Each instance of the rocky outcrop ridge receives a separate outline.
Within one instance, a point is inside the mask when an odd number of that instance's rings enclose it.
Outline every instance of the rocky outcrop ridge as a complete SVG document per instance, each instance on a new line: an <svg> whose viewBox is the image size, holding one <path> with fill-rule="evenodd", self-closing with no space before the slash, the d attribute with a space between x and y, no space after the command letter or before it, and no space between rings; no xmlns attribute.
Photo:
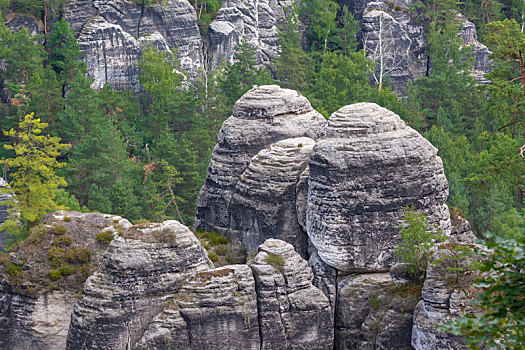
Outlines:
<svg viewBox="0 0 525 350"><path fill-rule="evenodd" d="M250 268L245 265L230 265L219 268L198 273L186 280L164 311L155 317L148 329L134 348L138 350L225 349L243 349L260 350L259 324L255 288L255 282Z"/></svg>
<svg viewBox="0 0 525 350"><path fill-rule="evenodd" d="M328 298L324 295L322 291L312 285L312 272L307 262L296 253L291 244L275 239L268 239L259 248L259 252L250 266L255 277L259 314L260 332L262 341L260 349L333 349L333 316Z"/></svg>
<svg viewBox="0 0 525 350"><path fill-rule="evenodd" d="M308 137L315 140L321 137L324 133L326 122L322 115L313 109L307 99L295 91L281 88L274 85L255 88L249 91L235 104L232 116L225 121L219 133L218 142L213 151L204 186L201 190L197 204L195 227L222 233L227 233L230 227L231 200L241 176L248 166L251 158L266 147L278 141L290 138L303 137Z"/></svg>
<svg viewBox="0 0 525 350"><path fill-rule="evenodd" d="M231 0L224 1L209 29L210 37L209 58L210 68L215 68L223 61L233 61L235 54L235 47L243 39L256 48L257 64L270 65L270 60L277 59L279 50L278 29L286 24L286 9L293 4L288 0L268 0L250 1Z"/></svg>
<svg viewBox="0 0 525 350"><path fill-rule="evenodd" d="M309 163L310 168L308 202L306 214L307 232L321 259L336 269L344 271L377 271L388 269L393 261L392 251L399 238L399 221L406 206L412 206L427 213L430 222L440 225L446 234L450 234L450 225L448 209L444 203L448 195L448 188L441 160L437 155L437 149L393 113L372 103L359 103L341 108L330 117L326 138L318 142L312 152Z"/></svg>
<svg viewBox="0 0 525 350"><path fill-rule="evenodd" d="M95 213L82 213L71 211L59 211L45 216L40 225L34 228L29 239L24 242L7 257L2 258L0 266L0 329L2 333L0 340L0 349L22 350L35 349L46 350L65 349L68 330L74 305L78 298L77 294L86 279L97 266L99 260L107 245L96 240L97 236L101 232L111 235L124 228L131 226L128 221L118 216ZM88 260L74 261L87 256Z"/></svg>
<svg viewBox="0 0 525 350"><path fill-rule="evenodd" d="M471 303L476 292L472 285L474 279L479 277L476 273L472 272L469 266L473 260L465 254L465 249L469 249L471 245L465 245L453 243L445 243L432 256L427 272L422 292L422 299L418 304L414 312L414 323L412 331L412 345L416 350L459 349L468 349L467 345L461 337L439 330L438 326L446 324L450 320L457 319L467 314L475 314L480 312Z"/></svg>
<svg viewBox="0 0 525 350"><path fill-rule="evenodd" d="M473 65L472 74L482 85L490 82L483 76L492 70L492 60L489 59L489 56L492 52L484 45L477 40L477 33L475 25L459 13L457 18L462 22L460 35L463 37L463 46L471 50L471 56L474 60Z"/></svg>
<svg viewBox="0 0 525 350"><path fill-rule="evenodd" d="M339 282L338 291L338 305L336 317L336 336L335 349L392 349L407 350L411 349L412 314L417 303L420 299L420 289L409 284L396 286L387 273L378 273L374 274L366 274L346 277Z"/></svg>
<svg viewBox="0 0 525 350"><path fill-rule="evenodd" d="M7 220L9 216L9 211L8 213L9 206L5 204L1 204L3 205L0 205L0 227ZM8 238L7 235L4 231L0 231L0 252L3 251L8 242ZM0 191L0 203L7 201L12 197L8 194L2 193ZM7 186L7 182L2 178L0 178L0 189L5 188L3 187Z"/></svg>
<svg viewBox="0 0 525 350"><path fill-rule="evenodd" d="M235 188L230 207L231 213L229 237L242 244L246 252L256 252L258 246L268 238L277 238L293 244L295 250L305 257L307 249L307 237L303 229L299 224L295 199L296 195L296 185L307 164L308 158L315 143L311 138L299 138L282 140L262 150L251 159L250 163L241 176Z"/></svg>
<svg viewBox="0 0 525 350"><path fill-rule="evenodd" d="M100 88L107 82L111 84L113 88L140 91L140 87L138 83L138 61L143 43L151 42L160 49L172 49L177 46L177 56L180 61L182 69L188 73L190 79L195 79L202 64L202 40L197 25L197 18L194 9L187 0L169 0L160 4L145 5L130 1L120 0L103 1L95 0L76 0L68 2L64 16L78 36L80 48L84 52L83 59L88 64L88 76L95 79L93 87Z"/></svg>
<svg viewBox="0 0 525 350"><path fill-rule="evenodd" d="M143 224L133 226L123 231L114 238L104 256L97 272L86 281L82 297L75 306L67 339L67 349L76 349L84 347L92 349L128 349L139 340L153 318L164 308L166 301L170 299L183 281L194 273L209 269L212 265L198 240L188 228L175 221L167 221L161 224Z"/></svg>

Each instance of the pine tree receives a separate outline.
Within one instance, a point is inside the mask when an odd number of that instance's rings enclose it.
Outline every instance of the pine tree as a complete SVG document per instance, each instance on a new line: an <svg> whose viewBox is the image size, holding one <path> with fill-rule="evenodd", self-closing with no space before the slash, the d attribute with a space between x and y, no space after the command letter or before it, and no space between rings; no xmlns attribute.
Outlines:
<svg viewBox="0 0 525 350"><path fill-rule="evenodd" d="M22 230L30 228L48 212L54 210L63 208L55 203L55 189L60 186L67 186L65 179L55 173L55 169L62 168L65 164L58 161L61 151L70 145L60 143L60 138L42 135L42 130L49 125L42 122L32 114L27 114L19 124L18 130L12 129L3 133L7 136L16 140L10 145L4 145L4 148L15 151L16 157L0 160L0 163L9 169L9 187L5 187L2 191L11 193L13 197L9 204L11 215L7 223L8 229L16 231L18 224L18 212L23 225Z"/></svg>

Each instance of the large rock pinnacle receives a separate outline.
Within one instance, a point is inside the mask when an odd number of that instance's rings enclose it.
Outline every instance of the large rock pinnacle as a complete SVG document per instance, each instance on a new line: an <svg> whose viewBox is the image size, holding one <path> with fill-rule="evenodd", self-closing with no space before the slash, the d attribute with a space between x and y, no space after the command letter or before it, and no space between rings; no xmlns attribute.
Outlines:
<svg viewBox="0 0 525 350"><path fill-rule="evenodd" d="M318 142L312 152L309 163L310 169L308 201L306 212L307 232L320 257L331 266L341 271L380 271L389 267L393 261L392 250L399 241L399 224L405 207L412 206L428 215L431 223L439 224L447 235L451 232L448 208L444 203L449 193L441 159L437 155L437 149L413 129L409 127L394 113L373 103L358 103L341 108L330 117L326 138Z"/></svg>

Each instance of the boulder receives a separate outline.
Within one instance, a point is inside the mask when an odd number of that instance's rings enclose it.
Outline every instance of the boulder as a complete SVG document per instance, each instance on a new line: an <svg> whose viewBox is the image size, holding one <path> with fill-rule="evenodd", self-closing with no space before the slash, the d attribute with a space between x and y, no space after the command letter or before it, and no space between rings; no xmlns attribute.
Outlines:
<svg viewBox="0 0 525 350"><path fill-rule="evenodd" d="M411 350L412 314L416 305L420 299L420 288L410 284L395 285L388 273L373 273L346 277L339 282L337 293L338 294L335 321L335 349L354 349Z"/></svg>
<svg viewBox="0 0 525 350"><path fill-rule="evenodd" d="M30 238L23 242L8 256L1 257L0 274L0 349L23 350L44 350L65 349L67 335L73 309L85 281L97 267L101 256L107 247L106 243L97 240L98 234L102 233L110 238L119 231L132 225L128 221L118 216L95 213L82 213L71 211L60 211L46 215L38 226L32 229Z"/></svg>
<svg viewBox="0 0 525 350"><path fill-rule="evenodd" d="M292 245L283 241L274 239L267 239L259 248L259 252L253 261L249 263L255 278L259 315L260 336L262 340L261 349L333 349L333 316L328 298L319 289L312 285L312 271L307 262L295 252Z"/></svg>
<svg viewBox="0 0 525 350"><path fill-rule="evenodd" d="M200 272L186 280L169 304L153 321L144 335L134 348L136 350L229 349L247 349L260 350L259 326L254 278L249 267L245 265L230 265L207 271Z"/></svg>
<svg viewBox="0 0 525 350"><path fill-rule="evenodd" d="M296 203L296 185L307 164L308 158L316 142L308 137L297 138L282 140L262 150L251 159L250 163L241 176L235 188L230 205L231 214L229 236L230 240L241 242L246 252L252 252L254 257L258 246L269 238L277 238L292 244L297 252L305 259L307 255L307 234L299 224Z"/></svg>
<svg viewBox="0 0 525 350"><path fill-rule="evenodd" d="M450 223L448 207L444 204L449 193L441 159L437 155L437 149L413 129L409 127L394 113L373 103L358 103L341 108L330 117L326 137L317 143L309 159L310 176L306 220L307 232L321 259L329 265L344 272L386 271L393 262L393 248L400 240L399 225L405 208L410 205L425 213L431 223L440 225L446 235L450 235Z"/></svg>
<svg viewBox="0 0 525 350"><path fill-rule="evenodd" d="M215 231L222 234L226 233L230 227L231 200L236 186L251 160L258 152L272 144L284 139L300 137L308 137L315 140L323 136L326 122L323 116L312 108L308 100L296 91L281 88L275 85L256 87L248 92L235 103L232 116L224 122L219 133L218 143L214 148L208 169L205 183L200 192L197 205L195 228L203 228L208 231Z"/></svg>
<svg viewBox="0 0 525 350"><path fill-rule="evenodd" d="M471 303L477 291L473 286L473 280L480 277L477 273L470 270L470 264L474 261L468 252L474 245L469 244L465 245L449 242L439 246L432 256L427 270L425 282L422 291L422 299L418 304L414 312L414 320L412 332L412 346L417 350L455 350L468 349L467 345L460 336L456 336L450 333L439 330L438 326L446 324L448 321L457 319L469 314L479 314L480 310L474 307Z"/></svg>
<svg viewBox="0 0 525 350"><path fill-rule="evenodd" d="M167 300L171 299L183 281L196 272L207 270L213 267L199 241L188 228L176 221L167 221L163 223L139 224L124 230L115 237L102 258L98 271L86 281L82 296L76 304L72 315L70 328L67 339L67 349L76 349L84 347L91 349L128 349L137 342L147 329L152 319L163 310Z"/></svg>

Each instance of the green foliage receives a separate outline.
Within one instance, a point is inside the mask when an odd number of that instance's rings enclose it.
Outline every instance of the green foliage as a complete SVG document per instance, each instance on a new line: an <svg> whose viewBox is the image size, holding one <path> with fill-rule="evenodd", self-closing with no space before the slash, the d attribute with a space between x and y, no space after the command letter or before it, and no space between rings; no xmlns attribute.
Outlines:
<svg viewBox="0 0 525 350"><path fill-rule="evenodd" d="M62 235L62 236L55 237L52 244L57 247L62 248L69 246L72 244L72 239L70 236L66 235Z"/></svg>
<svg viewBox="0 0 525 350"><path fill-rule="evenodd" d="M216 254L212 252L210 252L208 253L208 257L212 262L216 262L219 261L219 256Z"/></svg>
<svg viewBox="0 0 525 350"><path fill-rule="evenodd" d="M98 242L103 243L109 245L113 239L114 238L114 234L106 231L107 232L101 232L97 234L96 239Z"/></svg>
<svg viewBox="0 0 525 350"><path fill-rule="evenodd" d="M272 253L270 253L265 256L265 261L270 265L273 267L282 274L283 272L284 274L284 267L285 263L284 258L279 255Z"/></svg>
<svg viewBox="0 0 525 350"><path fill-rule="evenodd" d="M55 269L51 269L49 272L49 278L54 281L55 281L61 278L62 277L61 272Z"/></svg>
<svg viewBox="0 0 525 350"><path fill-rule="evenodd" d="M79 247L75 248L72 248L67 250L64 257L67 262L73 264L84 264L89 263L90 260L93 254L92 250L86 247Z"/></svg>
<svg viewBox="0 0 525 350"><path fill-rule="evenodd" d="M475 281L475 287L481 290L474 302L479 307L483 310L483 316L467 315L460 319L443 327L444 330L448 330L457 335L462 335L471 349L491 348L522 349L525 339L525 310L523 306L523 296L525 292L525 246L522 235L518 240L501 238L493 235L488 235L489 240L486 245L491 251L481 250L477 253L486 257L478 270L485 273L484 277Z"/></svg>
<svg viewBox="0 0 525 350"><path fill-rule="evenodd" d="M60 143L60 138L41 135L42 131L48 124L40 122L40 119L35 119L33 114L28 114L19 124L19 131L12 129L3 133L15 140L12 145L4 145L4 148L15 151L16 157L0 160L0 164L9 167L10 171L9 180L9 187L5 187L2 191L11 194L12 198L8 203L10 207L10 217L7 221L10 229L17 228L18 212L23 222L28 222L30 227L45 214L49 211L63 208L55 203L55 189L59 186L66 186L67 184L63 177L57 175L54 170L66 165L56 160L61 151L70 145Z"/></svg>
<svg viewBox="0 0 525 350"><path fill-rule="evenodd" d="M408 207L404 210L403 222L400 226L401 242L395 247L394 254L398 257L401 262L407 263L408 272L419 282L423 282L430 255L436 241L441 241L445 238L440 227L430 225L427 219L423 214L416 212L414 208Z"/></svg>

